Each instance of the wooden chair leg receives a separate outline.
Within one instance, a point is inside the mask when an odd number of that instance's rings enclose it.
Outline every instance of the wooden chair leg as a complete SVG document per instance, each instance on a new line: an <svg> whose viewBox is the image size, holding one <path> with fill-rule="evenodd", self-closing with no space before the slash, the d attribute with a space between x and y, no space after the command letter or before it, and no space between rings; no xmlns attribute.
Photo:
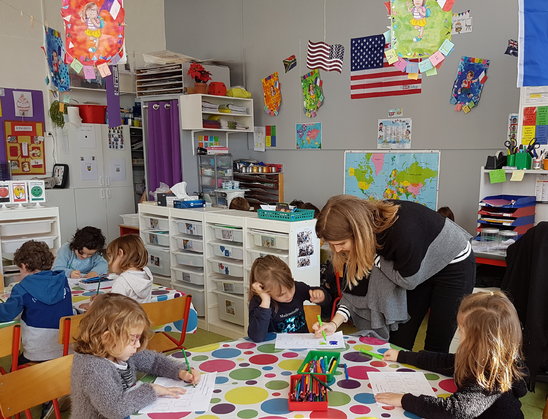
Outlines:
<svg viewBox="0 0 548 419"><path fill-rule="evenodd" d="M543 410L543 414L542 418L544 419L548 419L548 395L547 397L544 409Z"/></svg>

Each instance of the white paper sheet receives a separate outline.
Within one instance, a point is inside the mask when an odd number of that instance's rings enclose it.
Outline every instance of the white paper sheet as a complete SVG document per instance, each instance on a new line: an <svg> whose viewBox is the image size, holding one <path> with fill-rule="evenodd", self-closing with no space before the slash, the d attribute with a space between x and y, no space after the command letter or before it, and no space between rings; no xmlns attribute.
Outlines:
<svg viewBox="0 0 548 419"><path fill-rule="evenodd" d="M162 385L168 387L185 387L186 393L177 398L159 397L156 401L142 409L138 413L178 412L208 411L214 388L215 383L216 373L202 374L199 383L194 387L180 380L175 380L162 377L158 377L155 381L156 384Z"/></svg>
<svg viewBox="0 0 548 419"><path fill-rule="evenodd" d="M374 394L390 392L393 393L410 393L417 396L422 395L437 397L423 372L368 372L368 377ZM382 403L376 403L382 406Z"/></svg>
<svg viewBox="0 0 548 419"><path fill-rule="evenodd" d="M275 344L275 349L330 349L345 348L345 345L342 330L329 336L324 341L323 337L317 338L311 333L281 333L277 334Z"/></svg>

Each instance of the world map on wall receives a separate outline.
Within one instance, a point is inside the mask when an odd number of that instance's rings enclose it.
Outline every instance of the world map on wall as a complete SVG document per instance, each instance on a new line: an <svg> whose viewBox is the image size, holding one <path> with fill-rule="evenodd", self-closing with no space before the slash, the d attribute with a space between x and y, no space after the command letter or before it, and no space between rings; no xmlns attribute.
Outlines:
<svg viewBox="0 0 548 419"><path fill-rule="evenodd" d="M368 199L395 199L406 200L420 203L434 210L437 210L437 195L439 175L439 152L388 152L384 153L376 152L352 152L345 152L344 193Z"/></svg>

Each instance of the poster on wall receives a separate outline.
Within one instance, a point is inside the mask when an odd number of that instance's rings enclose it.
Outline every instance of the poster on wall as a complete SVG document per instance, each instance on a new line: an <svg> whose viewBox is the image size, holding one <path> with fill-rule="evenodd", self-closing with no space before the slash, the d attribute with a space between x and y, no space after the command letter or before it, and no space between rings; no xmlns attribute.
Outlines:
<svg viewBox="0 0 548 419"><path fill-rule="evenodd" d="M13 97L15 113L15 116L22 117L27 117L32 118L34 113L33 112L33 105L32 96L31 92L27 91L13 91Z"/></svg>
<svg viewBox="0 0 548 419"><path fill-rule="evenodd" d="M4 126L4 130L6 137L6 152L10 170L12 175L21 175L42 174L46 174L44 147L44 134L43 123L33 122L5 121Z"/></svg>
<svg viewBox="0 0 548 419"><path fill-rule="evenodd" d="M395 119L379 119L377 127L377 148L382 149L407 149L411 148L412 122L412 118L397 118Z"/></svg>
<svg viewBox="0 0 548 419"><path fill-rule="evenodd" d="M265 138L266 130L264 126L255 126L254 129L254 151L265 151L266 146L266 142Z"/></svg>
<svg viewBox="0 0 548 419"><path fill-rule="evenodd" d="M48 27L44 27L45 31L46 47L46 58L50 74L50 78L52 86L62 93L70 89L70 83L69 68L64 61L65 52L61 35L57 30Z"/></svg>
<svg viewBox="0 0 548 419"><path fill-rule="evenodd" d="M125 62L124 48L125 44L125 25L124 21L125 13L122 0L62 0L61 14L65 27L65 62L70 65L79 74L84 66L95 66L105 63L117 64Z"/></svg>
<svg viewBox="0 0 548 419"><path fill-rule="evenodd" d="M322 125L319 121L314 123L296 123L296 149L321 149L322 139Z"/></svg>
<svg viewBox="0 0 548 419"><path fill-rule="evenodd" d="M473 108L478 105L484 85L487 80L487 72L490 61L485 59L470 57L461 57L457 72L457 76L453 85L450 101L450 103L455 105L455 111L462 111L467 114Z"/></svg>
<svg viewBox="0 0 548 419"><path fill-rule="evenodd" d="M472 32L472 18L469 10L458 13L454 13L452 19L452 35L459 34L468 33Z"/></svg>
<svg viewBox="0 0 548 419"><path fill-rule="evenodd" d="M108 133L108 148L114 150L124 150L124 143L123 126L118 126L120 127L109 128Z"/></svg>

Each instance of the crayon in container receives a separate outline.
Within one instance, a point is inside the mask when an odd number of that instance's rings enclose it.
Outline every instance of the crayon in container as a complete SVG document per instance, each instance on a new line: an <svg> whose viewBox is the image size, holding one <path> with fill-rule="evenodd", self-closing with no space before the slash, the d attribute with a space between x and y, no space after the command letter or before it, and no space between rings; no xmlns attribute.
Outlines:
<svg viewBox="0 0 548 419"><path fill-rule="evenodd" d="M288 409L291 411L324 411L328 409L328 402L327 389L309 374L290 375L290 387L288 401ZM324 383L327 378L326 375L318 374L315 376Z"/></svg>

